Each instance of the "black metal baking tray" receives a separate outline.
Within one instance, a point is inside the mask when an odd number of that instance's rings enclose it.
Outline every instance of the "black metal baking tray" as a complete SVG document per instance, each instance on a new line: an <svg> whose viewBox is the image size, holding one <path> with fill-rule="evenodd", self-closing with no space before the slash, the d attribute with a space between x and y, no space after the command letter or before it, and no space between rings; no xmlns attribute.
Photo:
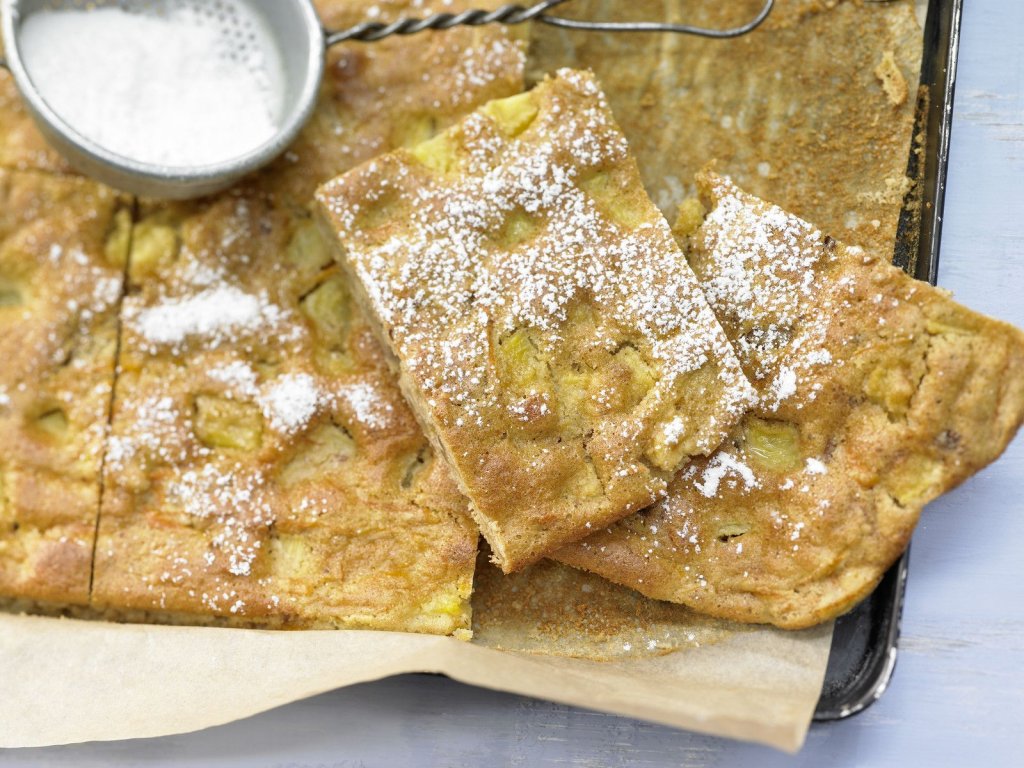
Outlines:
<svg viewBox="0 0 1024 768"><path fill-rule="evenodd" d="M901 214L893 262L918 279L936 284L942 217L951 128L962 0L929 0L925 26L921 76L922 91L918 106L915 136L924 136L923 146L916 145L911 148L907 175L919 182L908 197ZM891 568L871 595L851 611L837 620L822 693L813 720L824 721L842 719L864 710L884 693L894 672L904 594L908 571L908 552Z"/></svg>

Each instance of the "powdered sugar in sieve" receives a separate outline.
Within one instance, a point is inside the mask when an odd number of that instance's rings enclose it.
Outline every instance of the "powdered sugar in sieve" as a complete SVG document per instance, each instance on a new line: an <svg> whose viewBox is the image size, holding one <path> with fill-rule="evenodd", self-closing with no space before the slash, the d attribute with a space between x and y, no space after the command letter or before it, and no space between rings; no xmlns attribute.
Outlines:
<svg viewBox="0 0 1024 768"><path fill-rule="evenodd" d="M264 20L248 4L234 0L155 0L126 7L111 3L87 9L74 2L32 14L22 23L19 39L24 67L42 99L77 133L115 153L139 162L167 166L203 166L246 154L275 137L283 112L282 60L274 39Z"/></svg>

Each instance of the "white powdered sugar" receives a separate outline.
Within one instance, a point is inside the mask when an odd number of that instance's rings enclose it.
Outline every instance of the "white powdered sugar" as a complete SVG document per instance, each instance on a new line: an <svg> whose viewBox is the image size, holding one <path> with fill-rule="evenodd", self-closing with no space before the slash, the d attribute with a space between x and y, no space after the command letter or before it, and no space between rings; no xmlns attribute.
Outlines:
<svg viewBox="0 0 1024 768"><path fill-rule="evenodd" d="M700 482L695 482L694 486L704 497L711 498L717 495L721 482L729 475L733 475L741 480L745 489L750 490L758 485L755 475L749 467L734 456L723 451L718 451L711 459L702 473Z"/></svg>
<svg viewBox="0 0 1024 768"><path fill-rule="evenodd" d="M666 445L671 446L677 445L679 441L686 432L686 423L682 416L676 416L664 427L663 434Z"/></svg>
<svg viewBox="0 0 1024 768"><path fill-rule="evenodd" d="M257 471L241 466L228 469L209 463L198 469L190 469L180 472L168 486L167 498L193 517L212 520L216 525L211 541L213 547L207 555L208 565L212 565L217 557L226 558L228 571L235 576L248 576L262 544L256 530L271 524L275 518L271 504L267 496L266 479Z"/></svg>
<svg viewBox="0 0 1024 768"><path fill-rule="evenodd" d="M255 371L248 363L241 361L233 361L207 370L207 376L214 380L226 385L232 395L239 395L253 398L259 396L258 377Z"/></svg>
<svg viewBox="0 0 1024 768"><path fill-rule="evenodd" d="M380 398L378 390L366 382L340 388L337 392L338 397L347 403L353 410L357 419L366 426L372 429L383 429L389 425L393 408L390 403Z"/></svg>
<svg viewBox="0 0 1024 768"><path fill-rule="evenodd" d="M130 312L127 318L132 327L147 340L159 345L178 346L191 337L201 337L213 346L236 337L240 333L252 333L280 322L285 316L285 311L271 302L265 293L253 294L231 285L218 285L184 297L168 298L150 307Z"/></svg>
<svg viewBox="0 0 1024 768"><path fill-rule="evenodd" d="M807 458L805 466L806 471L810 474L816 474L818 475L827 473L827 469L824 463L815 458L811 457L812 458Z"/></svg>
<svg viewBox="0 0 1024 768"><path fill-rule="evenodd" d="M185 444L185 437L191 428L191 420L185 416L187 412L171 396L152 396L143 399L126 402L127 411L120 421L128 426L126 433L112 435L108 440L105 461L107 468L117 471L125 468L140 450L144 450L164 463L171 464L188 460L189 450ZM201 455L208 453L207 449L200 446L192 449Z"/></svg>
<svg viewBox="0 0 1024 768"><path fill-rule="evenodd" d="M775 378L771 387L771 393L777 402L788 398L797 392L797 377L796 372L792 367L783 366L779 371Z"/></svg>
<svg viewBox="0 0 1024 768"><path fill-rule="evenodd" d="M254 400L258 405L272 428L285 435L290 435L306 427L316 414L333 403L335 394L325 391L315 376L305 372L283 374L266 382L261 383L255 370L247 362L235 360L212 368L206 373L209 378L225 385L227 397Z"/></svg>
<svg viewBox="0 0 1024 768"><path fill-rule="evenodd" d="M819 289L817 273L833 256L834 243L806 222L778 208L741 193L730 180L716 177L711 184L715 203L699 232L699 245L705 252L695 265L706 295L719 317L731 318L729 325L752 329L733 339L747 372L759 383L762 407L773 411L799 393L801 377L833 360L824 345L830 321L827 300ZM799 400L814 400L819 390L809 386Z"/></svg>
<svg viewBox="0 0 1024 768"><path fill-rule="evenodd" d="M258 399L273 428L286 433L294 432L305 426L326 399L312 375L301 373L283 375L274 381Z"/></svg>
<svg viewBox="0 0 1024 768"><path fill-rule="evenodd" d="M163 12L124 8L109 3L97 8L63 8L30 12L20 24L19 41L24 64L35 87L50 107L77 132L114 153L137 161L175 167L194 166L226 161L258 147L275 135L284 104L283 64L272 34L260 15L238 0L218 0L217 4L188 0L171 0L159 4Z"/></svg>

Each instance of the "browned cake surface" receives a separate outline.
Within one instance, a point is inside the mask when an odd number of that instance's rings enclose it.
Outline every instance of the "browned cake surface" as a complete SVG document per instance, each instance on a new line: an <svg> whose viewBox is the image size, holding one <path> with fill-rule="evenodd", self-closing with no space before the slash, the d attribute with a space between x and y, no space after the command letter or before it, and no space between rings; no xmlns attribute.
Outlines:
<svg viewBox="0 0 1024 768"><path fill-rule="evenodd" d="M660 214L647 197L625 143L592 76L564 69L529 93L490 104L432 142L383 156L324 186L317 195L324 225L338 236L340 257L398 362L403 389L437 449L448 458L501 567L508 572L654 501L675 469L691 455L712 452L751 400L752 391Z"/></svg>
<svg viewBox="0 0 1024 768"><path fill-rule="evenodd" d="M693 191L692 176L711 158L720 158L723 170L750 192L772 200L844 240L892 252L900 210L911 183L904 177L910 148L923 38L912 0L876 3L853 0L779 0L766 23L750 35L728 41L706 40L680 35L599 35L535 25L531 33L530 72L536 79L557 66L592 67L604 87L653 199L668 216ZM559 14L583 18L660 19L719 27L733 26L753 18L763 0L736 0L728 3L705 0L579 0L559 8Z"/></svg>
<svg viewBox="0 0 1024 768"><path fill-rule="evenodd" d="M522 49L506 30L490 28L333 49L316 113L297 142L271 168L223 195L189 205L144 204L132 234L131 294L125 304L121 358L95 567L94 606L115 617L287 627L357 627L447 633L467 631L477 534L444 464L434 459L304 208L316 184L379 152L428 137L489 98L522 89ZM332 2L318 4L330 26L354 23L376 6L383 16L430 11L421 3Z"/></svg>
<svg viewBox="0 0 1024 768"><path fill-rule="evenodd" d="M838 615L866 595L906 545L923 505L999 456L1024 419L1024 333L958 305L945 292L912 279L878 255L838 243L804 221L739 190L727 179L704 173L699 179L707 217L691 203L684 207L677 231L687 237L690 262L762 400L710 459L693 461L676 479L662 503L557 554L562 561L591 570L652 597L675 601L716 616L796 628Z"/></svg>
<svg viewBox="0 0 1024 768"><path fill-rule="evenodd" d="M128 213L115 193L81 179L52 177L37 172L0 170L0 596L56 604L85 604L88 600L90 565L100 490L99 474L114 372L117 309L121 296Z"/></svg>

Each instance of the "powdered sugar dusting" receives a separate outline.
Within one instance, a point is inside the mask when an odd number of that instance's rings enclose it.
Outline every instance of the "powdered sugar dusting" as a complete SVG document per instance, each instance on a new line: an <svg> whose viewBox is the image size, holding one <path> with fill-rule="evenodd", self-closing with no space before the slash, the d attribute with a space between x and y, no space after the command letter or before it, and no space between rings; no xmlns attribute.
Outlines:
<svg viewBox="0 0 1024 768"><path fill-rule="evenodd" d="M827 469L825 464L818 459L811 457L806 460L805 469L810 474L827 474Z"/></svg>
<svg viewBox="0 0 1024 768"><path fill-rule="evenodd" d="M265 293L253 294L231 285L218 285L184 297L171 298L132 314L128 320L136 331L147 340L156 344L175 346L180 345L191 337L201 337L210 344L216 346L242 333L253 333L260 329L279 323L286 315L282 309L271 302Z"/></svg>
<svg viewBox="0 0 1024 768"><path fill-rule="evenodd" d="M228 572L237 576L246 576L251 573L252 565L261 547L261 541L256 532L259 528L269 526L275 519L272 507L266 495L266 480L260 472L242 465L226 470L211 463L200 468L183 471L168 487L167 498L194 518L215 521L217 528L211 540L213 547L207 556L207 565L212 565L218 556L225 558Z"/></svg>
<svg viewBox="0 0 1024 768"><path fill-rule="evenodd" d="M750 490L758 485L757 481L751 468L730 453L720 451L714 454L701 475L701 482L694 482L694 487L704 496L710 498L716 496L720 485L728 475L732 475L740 479L745 489Z"/></svg>
<svg viewBox="0 0 1024 768"><path fill-rule="evenodd" d="M139 451L145 451L162 463L171 465L188 460L191 455L188 440L192 425L187 409L183 407L171 396L153 396L127 402L128 413L121 419L131 425L130 430L110 436L108 440L105 463L108 471L119 472L126 468ZM208 455L209 450L201 446L194 446L191 451L201 456Z"/></svg>
<svg viewBox="0 0 1024 768"><path fill-rule="evenodd" d="M312 376L304 374L287 374L276 380L260 398L264 413L274 428L286 433L293 432L305 426L324 401L325 396Z"/></svg>
<svg viewBox="0 0 1024 768"><path fill-rule="evenodd" d="M214 367L207 371L207 376L227 386L232 395L236 394L253 398L259 396L258 378L256 373L250 365L246 362L236 360Z"/></svg>
<svg viewBox="0 0 1024 768"><path fill-rule="evenodd" d="M798 217L743 194L726 178L710 177L714 206L698 233L698 247L703 253L694 265L711 306L720 317L728 318L727 329L732 335L745 371L761 390L761 406L772 411L795 396L814 401L818 390L809 387L801 391L801 377L831 362L831 355L823 348L830 321L829 305L819 291L817 272L833 258L834 243Z"/></svg>
<svg viewBox="0 0 1024 768"><path fill-rule="evenodd" d="M676 416L666 425L663 432L665 441L668 446L675 446L686 432L686 424L684 419L680 416Z"/></svg>
<svg viewBox="0 0 1024 768"><path fill-rule="evenodd" d="M664 222L652 204L625 221L608 212L600 193L587 186L595 176L628 163L626 142L609 117L605 101L592 77L563 69L545 93L534 122L518 141L507 137L491 117L479 112L466 119L452 138L458 142L459 170L439 179L407 155L386 156L326 188L320 198L341 231L351 265L403 363L422 386L427 404L447 403L454 408L450 426L487 425L489 409L505 408L491 365L492 336L527 327L550 348L557 348L573 308L581 303L599 307L609 323L640 339L637 345L653 363L657 376L655 399L670 391L677 378L713 362L721 372L722 393L715 405L719 415L740 413L754 398L731 349ZM401 226L369 227L363 217L388 204L399 206ZM684 430L721 434L706 422L674 426L676 443Z"/></svg>
<svg viewBox="0 0 1024 768"><path fill-rule="evenodd" d="M771 394L778 403L796 393L797 389L797 377L796 372L792 367L783 366L779 371L775 378L771 387Z"/></svg>
<svg viewBox="0 0 1024 768"><path fill-rule="evenodd" d="M353 410L357 419L371 429L383 429L388 426L394 409L390 403L380 397L379 391L368 383L359 383L338 389L337 395L349 405Z"/></svg>

